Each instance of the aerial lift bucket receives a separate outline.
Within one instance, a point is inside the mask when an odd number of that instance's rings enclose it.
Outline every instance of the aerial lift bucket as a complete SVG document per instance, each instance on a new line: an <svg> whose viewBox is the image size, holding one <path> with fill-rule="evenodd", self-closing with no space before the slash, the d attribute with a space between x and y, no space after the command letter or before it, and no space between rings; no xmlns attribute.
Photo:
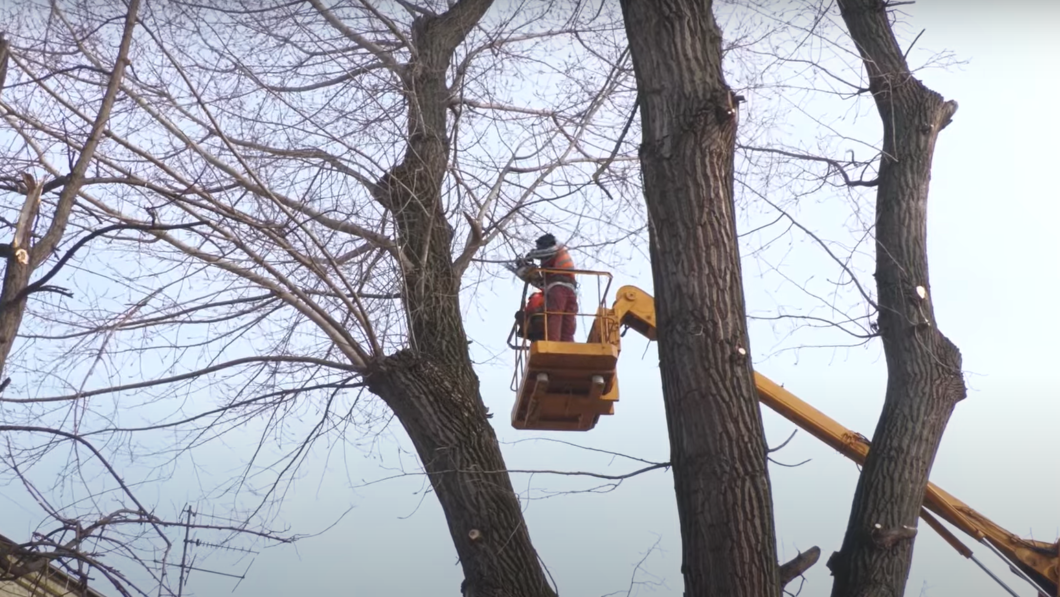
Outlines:
<svg viewBox="0 0 1060 597"><path fill-rule="evenodd" d="M618 388L616 372L618 348L608 344L543 341L531 343L524 372L512 412L512 426L519 429L570 431L585 431L593 428L601 415L614 415L614 404L618 399Z"/></svg>
<svg viewBox="0 0 1060 597"><path fill-rule="evenodd" d="M519 345L510 344L517 350L516 377L517 395L510 419L514 428L528 430L585 431L592 429L602 415L614 415L614 404L618 399L618 388L616 372L620 346L607 340L610 334L592 334L588 342L564 342L551 340L527 341L523 339ZM573 274L581 277L595 276L598 280L598 291L602 290L596 312L591 314L577 313L579 317L591 317L599 323L601 313L609 312L603 302L610 284L610 273L574 269ZM562 316L561 313L546 312L545 318Z"/></svg>

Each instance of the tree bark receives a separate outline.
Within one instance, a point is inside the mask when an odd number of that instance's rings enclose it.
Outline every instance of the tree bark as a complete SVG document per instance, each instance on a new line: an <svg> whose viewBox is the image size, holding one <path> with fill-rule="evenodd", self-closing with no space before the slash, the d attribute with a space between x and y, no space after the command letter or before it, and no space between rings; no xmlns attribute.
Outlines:
<svg viewBox="0 0 1060 597"><path fill-rule="evenodd" d="M693 0L621 0L639 92L643 138L640 154L645 198L649 213L652 268L656 299L660 365L683 550L685 596L776 597L780 592L764 431L751 366L733 203L733 166L737 120L736 100L723 77L721 35L712 13L712 3Z"/></svg>
<svg viewBox="0 0 1060 597"><path fill-rule="evenodd" d="M478 381L470 368L454 371L450 365L407 351L390 357L371 378L370 389L385 398L413 442L444 512L465 577L460 591L467 597L553 597L554 593L549 586L534 549L495 434L487 419L478 390Z"/></svg>
<svg viewBox="0 0 1060 597"><path fill-rule="evenodd" d="M779 570L780 584L782 588L787 586L790 582L801 575L818 561L820 554L820 550L818 546L814 546L807 551L801 553L788 562L779 566Z"/></svg>
<svg viewBox="0 0 1060 597"><path fill-rule="evenodd" d="M23 182L27 189L26 197L17 222L11 243L0 247L0 252L6 261L2 287L0 291L0 378L6 369L7 359L14 345L26 309L27 299L24 293L33 272L32 256L33 246L33 229L39 213L42 187L31 175L23 174ZM6 378L0 385L0 391L8 384Z"/></svg>
<svg viewBox="0 0 1060 597"><path fill-rule="evenodd" d="M447 131L446 108L451 94L445 78L455 49L488 9L493 0L461 0L443 15L417 17L412 28L413 58L401 74L408 98L408 145L403 159L375 185L374 198L393 215L403 252L404 298L408 322L409 347L374 364L365 377L370 390L388 404L412 440L445 514L465 578L460 591L467 597L554 597L531 540L495 434L487 415L470 357L459 305L460 279L451 255L453 230L447 220L440 191L450 157Z"/></svg>
<svg viewBox="0 0 1060 597"><path fill-rule="evenodd" d="M3 379L3 374L6 370L7 359L14 345L27 305L27 297L21 295L28 284L32 271L29 264L21 264L11 250L11 255L6 258L6 264L0 296L0 379ZM8 381L0 381L0 388L6 387Z"/></svg>
<svg viewBox="0 0 1060 597"><path fill-rule="evenodd" d="M927 201L933 154L938 133L949 123L957 107L913 77L890 26L884 3L879 0L839 0L840 13L862 57L884 129L883 156L881 160L876 211L876 276L878 295L878 325L889 373L883 409L872 440L872 446L858 483L842 548L827 563L835 576L832 597L898 597L903 596L912 558L918 514L936 453L954 405L966 396L959 349L939 331L935 320L928 276L927 243Z"/></svg>

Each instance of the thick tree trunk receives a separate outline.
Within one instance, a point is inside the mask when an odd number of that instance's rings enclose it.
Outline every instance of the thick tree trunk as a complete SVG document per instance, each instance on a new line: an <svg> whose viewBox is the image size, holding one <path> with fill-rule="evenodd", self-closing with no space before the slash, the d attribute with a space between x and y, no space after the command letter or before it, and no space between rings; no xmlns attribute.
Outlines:
<svg viewBox="0 0 1060 597"><path fill-rule="evenodd" d="M460 279L452 261L452 229L446 219L440 190L450 156L446 126L446 110L450 96L445 77L455 49L491 5L491 0L461 0L443 15L416 18L411 37L416 53L402 74L408 97L409 140L404 159L377 183L374 198L394 215L403 252L404 296L410 347L375 364L365 377L370 390L390 406L413 442L445 514L465 577L460 591L467 597L554 597L531 540L498 443L479 392L479 383L471 362L459 304Z"/></svg>
<svg viewBox="0 0 1060 597"><path fill-rule="evenodd" d="M872 447L858 483L842 548L828 563L835 577L833 597L902 597L912 558L918 514L936 453L954 405L966 395L959 350L938 329L934 316L928 274L927 247L927 200L933 153L939 131L949 123L957 107L913 78L890 26L884 4L879 0L839 0L841 14L863 58L873 94L884 125L883 157L880 164L876 224L878 323L889 373L883 410L872 439Z"/></svg>
<svg viewBox="0 0 1060 597"><path fill-rule="evenodd" d="M682 539L686 597L727 596L777 597L780 593L765 442L751 365L733 203L733 163L737 122L736 102L721 71L721 34L713 18L711 2L693 0L621 0L640 96L643 143L640 154L650 224L652 269L655 288L661 373Z"/></svg>
<svg viewBox="0 0 1060 597"><path fill-rule="evenodd" d="M534 549L495 434L487 419L478 391L478 381L470 367L454 370L450 364L433 362L430 358L408 351L389 357L370 379L370 390L386 399L413 442L444 512L465 577L461 592L467 597L554 597Z"/></svg>

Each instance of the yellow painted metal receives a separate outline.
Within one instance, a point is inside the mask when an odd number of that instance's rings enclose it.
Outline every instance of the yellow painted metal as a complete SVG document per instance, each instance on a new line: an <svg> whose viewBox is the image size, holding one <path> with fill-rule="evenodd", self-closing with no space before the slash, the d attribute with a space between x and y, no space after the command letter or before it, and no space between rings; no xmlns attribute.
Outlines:
<svg viewBox="0 0 1060 597"><path fill-rule="evenodd" d="M1024 539L1006 530L934 484L929 482L923 504L925 508L980 542L987 540L1043 588L1060 597L1060 541L1052 543ZM756 371L755 382L761 402L858 464L864 464L870 449L869 439L848 429Z"/></svg>
<svg viewBox="0 0 1060 597"><path fill-rule="evenodd" d="M620 327L627 326L654 341L656 334L654 299L640 288L624 286L618 290L613 306L600 305L585 343L537 342L531 345L512 418L513 426L520 429L591 430L601 414L612 414L619 395L616 368L621 346ZM978 541L992 545L1044 590L1060 597L1060 542L1050 543L1024 539L1006 530L930 482L922 506ZM754 372L759 401L858 464L864 464L870 449L870 440L835 421L760 373ZM593 385L594 376L602 387L598 393Z"/></svg>
<svg viewBox="0 0 1060 597"><path fill-rule="evenodd" d="M619 352L618 347L608 343L586 343L539 341L530 345L525 372L512 413L512 426L520 429L585 431L593 428L600 415L614 414L614 404L618 399L616 369Z"/></svg>
<svg viewBox="0 0 1060 597"><path fill-rule="evenodd" d="M601 306L589 334L588 342L607 342L620 347L620 326L626 326L637 331L649 340L656 340L656 318L653 297L637 287L627 285L618 289L615 302L611 308Z"/></svg>
<svg viewBox="0 0 1060 597"><path fill-rule="evenodd" d="M602 297L585 342L538 341L530 343L519 356L522 367L518 374L517 397L511 416L513 428L526 430L587 431L595 427L601 415L614 415L614 404L619 400L616 368L621 346L620 326L624 325L636 329L649 338L654 339L655 319L653 298L637 287L625 286L618 290L615 304L609 308L603 304ZM577 274L586 276L610 274L578 269Z"/></svg>
<svg viewBox="0 0 1060 597"><path fill-rule="evenodd" d="M611 281L611 273L588 270L554 270L538 268L527 273L523 303L532 278L541 273L574 274L583 288L587 279L596 278L599 295L594 311L578 314L594 318L587 342L563 342L552 340L525 342L515 346L517 357L516 401L512 408L511 421L514 428L528 430L587 431L595 426L601 415L612 415L618 398L616 370L620 346L618 342L618 322L609 317L610 311L604 303ZM557 312L546 311L544 315L546 328L549 318L563 315ZM593 336L593 329L605 330L605 334Z"/></svg>

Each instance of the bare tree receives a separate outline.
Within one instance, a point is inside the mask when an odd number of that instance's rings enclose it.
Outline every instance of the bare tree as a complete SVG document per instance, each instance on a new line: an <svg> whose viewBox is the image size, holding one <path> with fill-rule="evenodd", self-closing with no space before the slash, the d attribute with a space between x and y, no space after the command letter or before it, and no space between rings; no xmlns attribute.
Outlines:
<svg viewBox="0 0 1060 597"><path fill-rule="evenodd" d="M850 35L861 56L868 75L868 85L883 124L883 145L879 168L875 226L878 327L888 367L888 381L883 410L872 438L873 445L858 482L843 546L828 563L835 576L832 595L903 595L911 563L918 518L931 467L954 406L966 396L959 349L939 330L935 317L928 273L927 238L927 202L932 160L938 135L951 121L958 104L944 99L913 76L892 29L888 4L875 0L839 0L838 5Z"/></svg>
<svg viewBox="0 0 1060 597"><path fill-rule="evenodd" d="M250 491L257 505L237 511L242 528L262 528L315 440L397 420L411 439L443 509L464 574L465 595L550 595L554 593L535 551L472 368L460 309L465 277L484 249L509 258L546 225L557 235L606 243L598 231L617 228L636 203L585 211L581 195L588 189L627 201L629 157L614 155L627 120L604 108L634 94L626 56L610 38L622 29L616 15L573 4L502 6L490 14L490 0L376 6L364 1L336 5L231 3L219 8L177 1L144 7L129 52L130 65L88 177L75 193L76 226L87 231L104 224L135 230L74 259L78 267L125 300L103 298L91 309L45 304L18 360L22 395L1 399L24 420L51 418L59 431L71 425L73 442L95 438L112 448L108 464L132 437L142 438L124 456L174 463L184 454L251 425L262 434L245 474L221 489L233 496ZM5 167L35 162L56 180L68 175L61 161L89 120L86 106L99 94L113 32L107 26L112 8L87 2L11 9L13 70L19 75L2 102L7 121L19 137ZM541 66L534 53L572 42L589 49L558 68L540 106L518 105L510 89ZM567 224L549 222L547 207L561 214L568 204L581 211ZM128 383L114 383L131 366L155 370ZM220 401L182 403L182 397L207 389ZM13 471L30 456L14 449L7 461ZM385 410L361 400L362 391L381 397ZM4 434L33 433L29 425L10 425ZM140 483L162 480L163 470L146 472ZM290 445L285 429L301 424ZM53 394L27 391L34 382ZM39 359L44 351L59 352L59 358ZM110 411L99 401L114 398Z"/></svg>
<svg viewBox="0 0 1060 597"><path fill-rule="evenodd" d="M107 124L122 81L138 13L139 1L133 0L129 7L113 68L110 70L105 92L86 140L80 149L76 161L67 175L49 186L60 190L52 220L40 239L34 237L44 186L27 173L22 174L22 190L26 197L14 227L12 241L3 247L2 254L7 260L2 291L0 291L0 375L11 351L25 311L27 299L32 292L57 291L45 284L56 272L49 272L31 286L29 281L33 273L52 255L65 233L74 201L84 182L85 176ZM0 37L0 88L5 84L10 56L10 42ZM9 382L9 377L1 386L6 387Z"/></svg>
<svg viewBox="0 0 1060 597"><path fill-rule="evenodd" d="M722 45L711 2L669 2L664 7L652 2L623 1L622 5L640 94L643 141L640 154L650 224L652 269L655 283L660 362L683 547L682 569L686 595L775 596L780 592L765 439L751 366L733 196L733 183L738 104L742 100L727 85L722 69Z"/></svg>
<svg viewBox="0 0 1060 597"><path fill-rule="evenodd" d="M26 195L13 228L11 242L2 246L2 254L6 261L3 286L0 296L0 377L5 371L5 366L21 326L30 297L36 293L51 292L72 297L68 290L47 284L67 262L67 255L31 284L32 275L52 256L65 234L72 209L107 124L121 84L138 14L139 2L134 0L129 5L116 57L108 74L105 92L88 134L68 174L47 184L24 171L18 190ZM0 545L0 577L7 580L38 573L55 559L73 560L78 566L82 581L87 578L86 568L100 572L116 587L123 590L120 572L98 561L84 544L100 529L121 519L127 522L129 513L138 518L147 512L140 508L125 512L115 512L85 528L78 524L66 524L28 544ZM8 436L16 433L43 434L51 440L72 440L99 454L91 444L74 434L48 427L10 425L0 418L0 432ZM46 189L60 191L50 221L43 234L36 233L43 193ZM10 58L10 42L0 38L0 88L5 84ZM7 442L7 455L14 471L19 472L12 442ZM0 386L0 393L11 383L11 377L5 377ZM65 537L66 531L76 531L74 538ZM23 482L30 486L28 479L20 475Z"/></svg>
<svg viewBox="0 0 1060 597"><path fill-rule="evenodd" d="M765 255L763 248L779 239L805 238L820 255L819 263L839 273L810 282L788 278L780 266L765 259L770 274L782 279L786 291L777 312L750 317L754 321L791 323L790 330L830 339L822 346L833 350L874 345L878 338L888 365L888 383L882 412L872 439L871 461L861 473L842 548L828 560L835 579L833 595L902 595L912 558L918 515L931 466L954 405L966 396L959 350L939 331L931 301L926 248L927 200L935 142L958 108L922 83L917 71L954 63L948 53L933 54L916 70L909 57L924 31L899 44L898 35L905 28L899 3L854 2L812 3L796 5L797 16L780 11L765 18L783 20L799 35L770 44L769 66L790 75L773 87L749 92L759 102L755 112L775 110L778 104L761 101L772 93L784 93L786 104L799 106L804 122L819 129L816 148L800 138L790 147L781 131L770 130L740 135L736 183L750 212L755 204L765 207L764 224L750 227L755 258ZM812 230L799 220L812 199L853 222L848 243ZM870 102L883 127L870 130L850 124ZM827 120L818 115L838 109L851 116ZM751 2L739 10L766 12L767 5ZM874 264L875 289L865 281L869 264ZM807 297L809 308L799 313L797 294ZM845 210L837 209L835 199L845 202Z"/></svg>
<svg viewBox="0 0 1060 597"><path fill-rule="evenodd" d="M99 466L137 477L137 485L180 477L187 455L234 436L258 442L243 474L210 489L212 500L230 499L233 521L217 532L253 531L276 540L267 523L316 441L347 441L397 421L408 435L445 513L469 595L552 595L546 571L532 543L499 446L482 402L462 319L494 260L513 257L528 239L547 230L567 239L584 263L606 260L612 242L639 238L644 224L636 151L638 134L662 143L679 110L660 120L671 104L649 84L636 120L634 66L648 50L650 29L631 33L628 51L621 13L604 3L372 2L229 2L219 6L174 0L143 7L129 50L129 64L83 182L70 196L69 233L92 239L92 251L73 251L50 283L79 288L74 299L38 292L9 363L13 385L2 399L6 466L36 497L50 478L58 489L84 485L77 508L46 504L74 535L87 528L151 571L148 582L180 592L146 554L166 552L169 540L101 532L150 522L160 529L183 529L175 515L119 515L92 500L115 489L80 479L81 459L28 471L25 465L62 457L58 445L91 443ZM777 571L764 440L750 380L750 352L743 312L735 219L760 209L772 223L744 234L762 248L784 235L803 234L793 202L823 192L857 193L875 188L875 158L856 158L835 145L809 149L776 142L783 113L762 99L795 94L791 78L809 39L822 39L830 6L798 6L799 18L748 3L714 6L726 38L722 49L711 14L681 24L707 36L708 74L678 72L668 62L638 75L666 90L691 88L709 128L697 129L720 154L685 147L684 165L644 157L645 192L655 226L672 224L678 209L716 208L708 249L696 255L719 295L688 287L699 303L660 293L660 313L672 320L687 305L707 334L691 345L727 382L680 378L671 352L664 359L668 404L680 389L703 383L695 393L732 399L667 406L699 414L672 424L672 442L693 435L692 452L674 452L685 542L688 585L773 593L817 558L813 550ZM110 4L83 0L6 9L11 35L11 67L1 106L11 131L0 176L21 209L21 173L43 170L42 209L57 214L68 178L89 137L120 39ZM821 243L860 312L827 318L781 311L773 317L847 330L862 344L876 337L869 322L877 302L861 287L850 259ZM754 516L737 517L710 543L691 509L710 505L714 516L745 501L696 491L690 484L704 466L715 473L720 486L753 490ZM741 448L731 460L716 458L733 437L697 435L709 415L740 422ZM687 232L653 244L656 283L681 284L666 258L693 237ZM859 89L829 90L833 71L802 75L841 99L862 98ZM707 207L697 202L689 176L720 184ZM761 583L735 588L734 572L760 573ZM752 554L739 562L719 552L737 544ZM735 129L737 100L728 85L750 99ZM707 574L707 562L726 563L729 574ZM795 191L788 204L774 195L777 188ZM611 487L626 476L600 476ZM636 22L659 23L654 12Z"/></svg>
<svg viewBox="0 0 1060 597"><path fill-rule="evenodd" d="M122 570L105 560L106 553L118 551L139 560L137 537L148 527L148 546L160 541L162 545L161 567L147 567L158 571L158 586L166 586L166 565L172 543L165 530L176 527L205 529L241 534L245 531L234 526L205 525L162 519L143 504L121 474L97 446L78 430L39 424L13 424L6 415L0 419L0 436L6 440L0 459L54 524L47 524L27 542L0 544L0 580L7 581L41 573L47 566L60 565L85 587L90 577L104 579L122 595L131 595L136 586ZM54 179L39 181L27 171L44 156L41 147L25 136L33 155L20 177L9 190L26 195L13 227L12 240L1 248L6 261L3 289L0 293L0 373L6 373L7 362L20 331L29 302L45 292L73 298L70 289L49 284L91 241L122 231L164 231L188 226L138 225L121 223L98 227L77 239L60 256L56 250L65 238L76 203L110 119L120 91L139 14L139 0L131 0L125 15L114 59L108 69L98 68L106 88L83 142L70 137L70 170ZM108 510L100 503L92 516L70 516L71 506L51 503L43 488L34 483L30 470L63 445L68 446L78 469L74 472L83 479L94 469L101 470L106 480L90 484L119 492L118 507ZM44 192L57 193L44 233L37 232ZM9 41L0 39L0 86L6 83L11 49ZM0 393L12 382L9 376L0 385ZM9 160L5 166L18 168L18 160ZM284 540L263 532L259 537ZM31 282L37 271L44 272ZM82 462L85 455L91 463Z"/></svg>
<svg viewBox="0 0 1060 597"><path fill-rule="evenodd" d="M792 321L800 329L824 328L853 339L850 344L838 342L828 347L863 346L879 338L888 364L888 383L884 406L872 442L871 460L861 473L843 546L828 562L836 578L832 595L901 595L905 590L920 507L932 463L953 406L966 395L959 351L938 329L930 299L926 247L926 203L936 138L955 113L956 103L946 101L919 81L907 58L919 35L904 50L896 40L895 28L901 26L895 7L882 2L839 2L839 10L823 2L796 18L777 14L803 33L799 43L774 44L770 60L800 72L774 88L802 106L812 99L823 113L828 105L858 104L871 99L883 123L882 144L872 144L838 129L836 120L827 122L812 114L805 118L822 130L819 147L786 147L777 141L782 134L740 135L736 182L749 202L767 206L778 216L758 229L772 238L806 237L841 274L822 289L786 277L776 265L768 266L792 288L800 290L828 314L796 314L794 297L787 293L781 311L759 319ZM850 245L828 240L801 223L797 215L809 198L831 195L847 200L856 225ZM867 264L867 257L875 260L876 293L862 281L858 266ZM875 194L875 215L864 208L871 192ZM854 297L849 309L839 304L842 295ZM928 65L946 63L944 54L928 60ZM865 243L875 243L874 253L860 249ZM780 233L767 231L779 223L785 227ZM870 158L854 158L868 151Z"/></svg>
<svg viewBox="0 0 1060 597"><path fill-rule="evenodd" d="M721 36L711 4L671 2L664 5L622 3L639 87L643 138L640 154L649 213L659 326L660 358L683 546L683 571L687 594L776 595L779 591L764 441L751 374L733 191L739 98L724 80ZM886 2L851 0L839 3L841 16L868 72L869 86L852 94L872 93L885 130L875 179L851 176L849 169L871 170L874 164L741 144L747 150L822 164L848 188L877 187L875 223L877 300L867 295L845 262L835 259L879 318L860 338L882 337L889 373L887 393L869 459L861 475L843 547L828 563L836 577L832 595L901 595L905 590L918 516L931 465L953 406L965 396L959 351L936 327L928 290L925 207L935 141L957 108L914 78L893 32ZM758 190L753 193L821 244L834 260L827 246ZM789 61L795 52L777 50L778 60ZM821 62L803 61L834 77ZM808 37L817 37L817 21L808 27ZM832 324L842 327L863 319L859 317Z"/></svg>

